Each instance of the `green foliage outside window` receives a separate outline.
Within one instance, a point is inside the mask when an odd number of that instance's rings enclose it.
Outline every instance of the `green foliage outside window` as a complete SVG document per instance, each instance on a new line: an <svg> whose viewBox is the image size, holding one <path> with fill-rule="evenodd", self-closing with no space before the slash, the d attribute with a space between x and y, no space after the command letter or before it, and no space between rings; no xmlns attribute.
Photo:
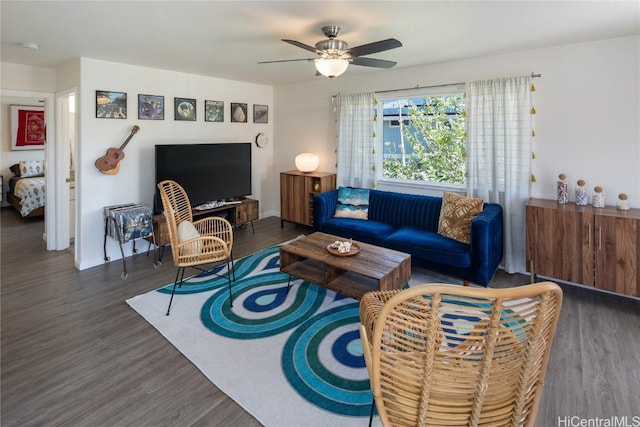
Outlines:
<svg viewBox="0 0 640 427"><path fill-rule="evenodd" d="M385 153L383 161L383 176L389 178L444 183L465 184L465 136L464 99L461 95L426 97L424 100L402 100L400 106L406 106L406 117L399 117L400 133L400 142L394 143L385 140ZM404 110L398 107L399 115ZM410 126L405 125L407 119Z"/></svg>

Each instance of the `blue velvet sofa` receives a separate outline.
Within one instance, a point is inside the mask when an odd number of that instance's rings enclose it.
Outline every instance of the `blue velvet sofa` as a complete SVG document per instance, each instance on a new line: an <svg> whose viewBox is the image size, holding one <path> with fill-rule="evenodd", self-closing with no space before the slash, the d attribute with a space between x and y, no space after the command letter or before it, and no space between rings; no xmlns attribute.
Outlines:
<svg viewBox="0 0 640 427"><path fill-rule="evenodd" d="M334 217L338 195L338 189L313 196L313 217L315 230L408 253L412 256L412 262L430 270L476 284L487 286L491 280L502 258L503 252L503 211L499 204L485 203L482 211L471 223L470 243L466 244L438 234L438 227L442 198L376 190L370 190L367 220L351 218Z"/></svg>

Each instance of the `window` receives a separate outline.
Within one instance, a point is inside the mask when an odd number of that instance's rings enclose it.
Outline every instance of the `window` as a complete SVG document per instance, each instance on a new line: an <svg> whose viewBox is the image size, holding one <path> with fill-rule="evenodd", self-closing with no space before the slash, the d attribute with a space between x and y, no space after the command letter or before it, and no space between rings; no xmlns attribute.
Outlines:
<svg viewBox="0 0 640 427"><path fill-rule="evenodd" d="M388 119L389 123L388 126L391 127L397 128L400 127L400 120L396 119L389 119L385 117L385 121L387 121ZM409 126L410 122L409 120L403 120L403 125L405 126Z"/></svg>
<svg viewBox="0 0 640 427"><path fill-rule="evenodd" d="M378 123L382 123L382 129L378 128L376 145L382 152L380 172L380 179L387 180L411 182L417 185L430 184L446 184L461 186L465 184L465 108L462 87L451 88L446 92L429 92L428 88L410 94L399 92L394 96L378 98L378 105L383 107L377 111Z"/></svg>

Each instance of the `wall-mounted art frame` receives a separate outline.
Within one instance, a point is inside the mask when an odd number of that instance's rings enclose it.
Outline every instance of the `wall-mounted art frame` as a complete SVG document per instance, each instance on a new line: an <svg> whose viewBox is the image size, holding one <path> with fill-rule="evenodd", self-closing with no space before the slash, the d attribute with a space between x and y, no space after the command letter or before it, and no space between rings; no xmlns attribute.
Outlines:
<svg viewBox="0 0 640 427"><path fill-rule="evenodd" d="M247 114L248 107L246 103L231 103L231 122L248 123Z"/></svg>
<svg viewBox="0 0 640 427"><path fill-rule="evenodd" d="M268 123L268 105L264 105L254 104L253 107L253 122L256 123Z"/></svg>
<svg viewBox="0 0 640 427"><path fill-rule="evenodd" d="M46 132L44 112L44 107L30 106L21 106L11 105L11 150L41 150L45 148Z"/></svg>
<svg viewBox="0 0 640 427"><path fill-rule="evenodd" d="M205 107L205 122L224 122L224 101L206 100L204 101Z"/></svg>
<svg viewBox="0 0 640 427"><path fill-rule="evenodd" d="M96 118L106 118L127 119L127 93L123 92L96 90Z"/></svg>
<svg viewBox="0 0 640 427"><path fill-rule="evenodd" d="M164 113L165 109L164 104L164 96L138 94L138 119L147 120L164 120Z"/></svg>
<svg viewBox="0 0 640 427"><path fill-rule="evenodd" d="M188 98L180 98L176 97L174 100L174 119L178 121L196 121L196 99Z"/></svg>

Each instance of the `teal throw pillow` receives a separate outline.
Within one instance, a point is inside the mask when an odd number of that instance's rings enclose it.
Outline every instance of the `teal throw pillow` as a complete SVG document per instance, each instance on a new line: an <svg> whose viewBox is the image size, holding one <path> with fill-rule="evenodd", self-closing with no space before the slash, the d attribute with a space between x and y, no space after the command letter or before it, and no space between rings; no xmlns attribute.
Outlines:
<svg viewBox="0 0 640 427"><path fill-rule="evenodd" d="M368 219L369 195L370 190L357 188L345 187L339 187L337 204L334 216L336 217L361 219L366 220Z"/></svg>

